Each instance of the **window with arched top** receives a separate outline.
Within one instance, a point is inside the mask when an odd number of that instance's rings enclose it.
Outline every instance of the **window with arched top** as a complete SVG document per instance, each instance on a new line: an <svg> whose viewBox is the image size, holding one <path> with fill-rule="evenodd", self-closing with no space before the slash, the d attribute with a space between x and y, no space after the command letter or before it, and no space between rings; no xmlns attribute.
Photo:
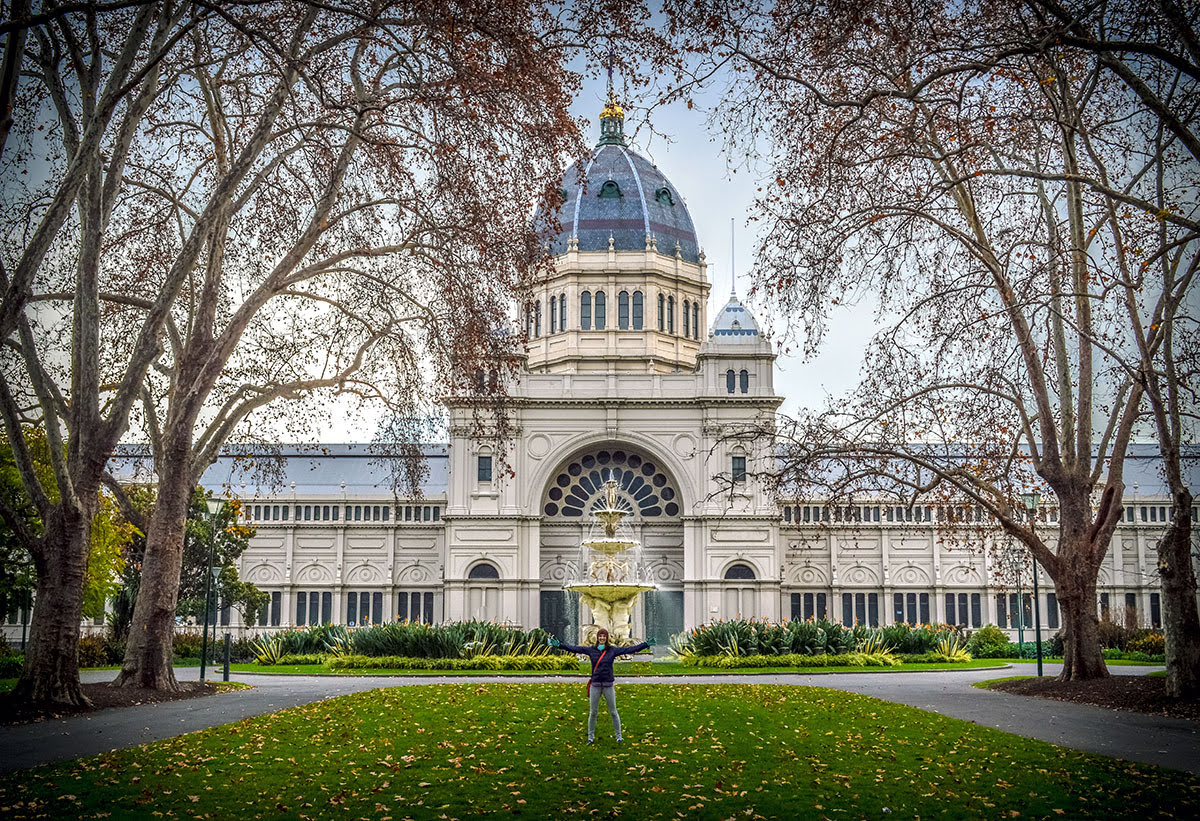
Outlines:
<svg viewBox="0 0 1200 821"><path fill-rule="evenodd" d="M551 296L549 302L549 318L550 322L549 327L549 332L551 335L557 332L558 301L556 297Z"/></svg>
<svg viewBox="0 0 1200 821"><path fill-rule="evenodd" d="M469 580L496 580L500 578L499 570L491 563L485 561L476 564L469 570L468 577Z"/></svg>
<svg viewBox="0 0 1200 821"><path fill-rule="evenodd" d="M602 184L598 197L601 198L619 198L623 196L618 184L612 180L608 180Z"/></svg>
<svg viewBox="0 0 1200 821"><path fill-rule="evenodd" d="M662 332L665 328L665 299L664 295L660 293L658 296L658 330Z"/></svg>
<svg viewBox="0 0 1200 821"><path fill-rule="evenodd" d="M632 326L634 330L643 330L643 295L641 291L635 291L632 296Z"/></svg>
<svg viewBox="0 0 1200 821"><path fill-rule="evenodd" d="M543 502L544 516L583 519L589 518L594 510L606 504L606 481L616 482L617 507L647 519L679 517L681 510L681 501L674 484L656 461L622 449L601 448L581 455L561 469L548 489Z"/></svg>
<svg viewBox="0 0 1200 821"><path fill-rule="evenodd" d="M726 382L727 392L731 394L735 393L736 381L736 376L734 370L731 369L726 372Z"/></svg>
<svg viewBox="0 0 1200 821"><path fill-rule="evenodd" d="M690 326L690 302L684 299L682 308L683 330L683 335L689 338L691 337Z"/></svg>
<svg viewBox="0 0 1200 821"><path fill-rule="evenodd" d="M748 393L749 385L749 374L746 369L742 369L739 375L740 389L742 394Z"/></svg>
<svg viewBox="0 0 1200 821"><path fill-rule="evenodd" d="M663 205L670 206L674 205L673 197L669 189L665 186L657 189L655 193L656 201Z"/></svg>
<svg viewBox="0 0 1200 821"><path fill-rule="evenodd" d="M700 340L700 335L699 302L693 304L692 308L693 326L693 335L695 339Z"/></svg>
<svg viewBox="0 0 1200 821"><path fill-rule="evenodd" d="M606 299L604 291L596 291L594 298L594 325L596 330L604 330L606 327Z"/></svg>
<svg viewBox="0 0 1200 821"><path fill-rule="evenodd" d="M752 567L743 563L737 563L730 566L725 572L724 579L729 580L756 580L756 575Z"/></svg>
<svg viewBox="0 0 1200 821"><path fill-rule="evenodd" d="M541 332L542 310L540 299L535 305L534 316L534 337L540 337Z"/></svg>
<svg viewBox="0 0 1200 821"><path fill-rule="evenodd" d="M567 317L566 294L559 295L559 304L561 321L560 322L560 327L562 331L567 331Z"/></svg>
<svg viewBox="0 0 1200 821"><path fill-rule="evenodd" d="M667 333L674 333L675 325L675 321L674 317L675 313L675 301L673 295L667 299Z"/></svg>
<svg viewBox="0 0 1200 821"><path fill-rule="evenodd" d="M625 291L620 291L618 297L618 329L625 330L629 328L629 294Z"/></svg>
<svg viewBox="0 0 1200 821"><path fill-rule="evenodd" d="M581 293L580 302L580 330L591 330L592 305L591 295L587 290Z"/></svg>

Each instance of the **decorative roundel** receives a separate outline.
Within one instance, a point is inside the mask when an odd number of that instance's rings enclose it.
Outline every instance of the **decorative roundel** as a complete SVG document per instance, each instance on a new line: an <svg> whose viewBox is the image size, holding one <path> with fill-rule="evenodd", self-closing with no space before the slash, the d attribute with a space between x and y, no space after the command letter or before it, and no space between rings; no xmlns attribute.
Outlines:
<svg viewBox="0 0 1200 821"><path fill-rule="evenodd" d="M581 518L603 504L604 482L611 478L618 482L617 506L646 518L663 517L677 517L680 512L676 491L671 485L668 477L655 462L624 451L605 449L578 457L558 473L548 491L543 511L546 516L561 516L571 518Z"/></svg>

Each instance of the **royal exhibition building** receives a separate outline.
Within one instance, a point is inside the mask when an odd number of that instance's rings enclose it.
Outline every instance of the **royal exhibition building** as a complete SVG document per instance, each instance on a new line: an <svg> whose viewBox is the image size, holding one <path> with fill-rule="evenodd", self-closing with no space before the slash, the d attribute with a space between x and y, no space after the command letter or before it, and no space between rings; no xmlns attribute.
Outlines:
<svg viewBox="0 0 1200 821"><path fill-rule="evenodd" d="M713 299L711 277L681 189L625 143L621 109L609 105L602 116L600 142L590 157L567 172L554 275L540 284L528 319L530 343L522 372L513 390L513 440L504 460L472 438L469 409L449 406L449 443L427 447L425 484L417 499L397 498L369 445L282 448L282 479L249 485L232 458L222 458L204 474L207 488L239 500L256 533L240 561L240 576L270 594L270 604L253 625L240 624L237 611L221 610L220 624L235 631L327 622L354 625L405 619L441 622L476 618L545 629L573 640L589 615L575 595L565 591L605 480L612 478L656 588L632 612L632 634L659 639L711 620L741 616L774 620L812 617L867 624L946 622L976 628L992 622L1010 630L1034 623L1031 587L998 586L994 551L944 542L937 527L945 512L935 506L897 507L894 500L831 507L818 498L774 498L749 477L769 453L725 441L722 431L773 415L782 402L773 385L775 355L771 341L739 298ZM1100 611L1159 627L1155 552L1169 509L1153 445L1135 445L1126 469L1126 512L1099 575ZM1039 605L1048 636L1061 626L1052 585L1043 574ZM1053 527L1055 510L1043 508L1039 514Z"/></svg>

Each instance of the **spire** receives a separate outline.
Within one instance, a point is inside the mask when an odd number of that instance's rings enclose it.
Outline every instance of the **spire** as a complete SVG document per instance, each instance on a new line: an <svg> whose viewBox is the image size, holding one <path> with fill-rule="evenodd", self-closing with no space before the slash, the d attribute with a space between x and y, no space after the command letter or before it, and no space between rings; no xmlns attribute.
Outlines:
<svg viewBox="0 0 1200 821"><path fill-rule="evenodd" d="M607 71L607 101L600 114L601 134L600 145L611 144L626 145L623 131L624 111L617 101L613 86L613 77L614 57L611 39L610 44Z"/></svg>
<svg viewBox="0 0 1200 821"><path fill-rule="evenodd" d="M731 292L730 296L732 301L737 299L736 288L736 273L735 250L734 218L731 218Z"/></svg>

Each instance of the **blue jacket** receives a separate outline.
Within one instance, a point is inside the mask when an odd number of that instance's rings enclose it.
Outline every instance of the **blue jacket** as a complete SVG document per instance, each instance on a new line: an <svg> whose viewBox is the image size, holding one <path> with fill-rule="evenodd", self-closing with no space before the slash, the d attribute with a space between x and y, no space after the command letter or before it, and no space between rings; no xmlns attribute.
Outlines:
<svg viewBox="0 0 1200 821"><path fill-rule="evenodd" d="M561 643L559 648L569 652L586 655L592 663L592 671L590 681L597 684L608 684L614 682L613 662L617 656L622 655L636 653L650 646L644 642L633 646L619 647L609 645L602 651L594 646L577 646Z"/></svg>

